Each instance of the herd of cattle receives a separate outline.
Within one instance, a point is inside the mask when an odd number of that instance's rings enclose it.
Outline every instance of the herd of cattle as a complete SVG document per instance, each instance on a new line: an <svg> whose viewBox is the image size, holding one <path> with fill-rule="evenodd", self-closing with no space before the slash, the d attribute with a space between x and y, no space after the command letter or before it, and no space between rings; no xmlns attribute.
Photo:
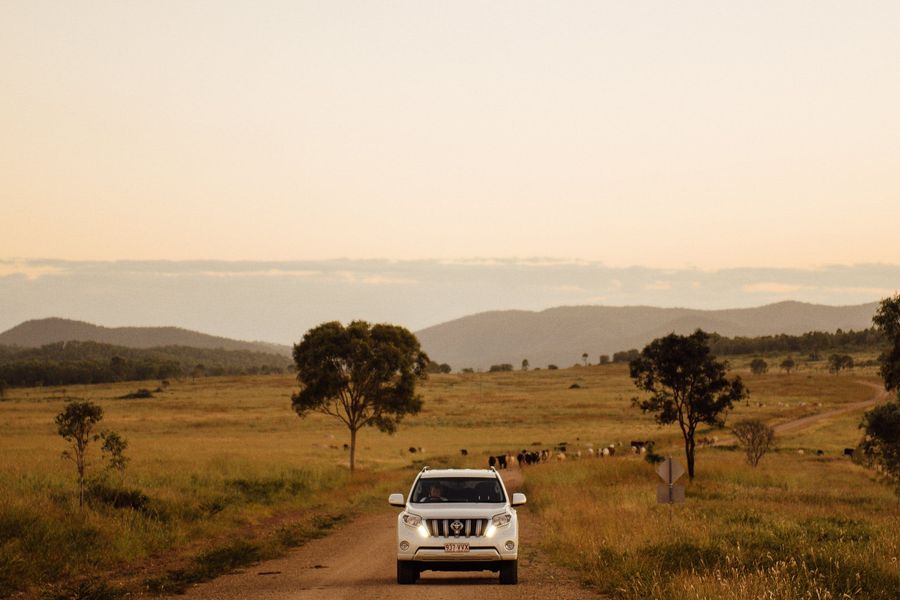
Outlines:
<svg viewBox="0 0 900 600"><path fill-rule="evenodd" d="M617 448L623 446L620 441L595 450L594 445L589 443L574 451L569 452L569 444L562 442L550 449L544 449L537 451L531 451L523 449L515 454L509 452L488 457L488 464L489 468L506 469L515 466L533 465L555 460L559 462L571 459L612 457L616 455ZM645 455L652 447L652 442L648 440L631 440L629 449L631 454L638 455ZM700 438L698 445L703 446L711 446L716 444L718 439L714 436L710 438ZM853 457L855 448L844 448L842 456ZM461 456L468 456L468 449L460 449ZM825 454L823 450L818 450L814 453L820 457ZM804 454L804 450L800 449L797 453Z"/></svg>
<svg viewBox="0 0 900 600"><path fill-rule="evenodd" d="M537 451L531 451L524 449L514 454L509 452L502 454L489 456L487 466L502 469L506 469L512 466L534 465L553 460L564 461L568 459L615 457L617 449L623 445L620 441L601 448L595 449L591 443L585 444L578 449L570 452L568 443L561 442L550 449L544 449ZM651 440L631 440L630 445L630 454L641 455L645 454L652 446ZM715 446L719 441L717 436L698 438L697 447L704 447ZM844 448L841 456L854 457L855 448ZM407 449L411 454L424 453L424 448L411 446ZM469 454L467 449L460 449L461 456L465 456ZM816 450L815 455L822 456L826 453L822 450ZM798 448L797 453L803 455L806 451ZM344 444L344 450L349 449L349 445ZM330 448L337 449L333 444Z"/></svg>
<svg viewBox="0 0 900 600"><path fill-rule="evenodd" d="M612 457L616 455L618 449L621 454L622 442L612 443L604 447L595 449L592 443L587 443L572 451L568 442L560 442L551 449L533 450L523 449L514 453L510 452L488 456L488 466L500 469L505 469L515 466L533 465L555 460L559 462L571 459ZM652 443L648 440L631 440L629 452L636 455L646 454ZM468 449L460 449L460 455L468 456Z"/></svg>

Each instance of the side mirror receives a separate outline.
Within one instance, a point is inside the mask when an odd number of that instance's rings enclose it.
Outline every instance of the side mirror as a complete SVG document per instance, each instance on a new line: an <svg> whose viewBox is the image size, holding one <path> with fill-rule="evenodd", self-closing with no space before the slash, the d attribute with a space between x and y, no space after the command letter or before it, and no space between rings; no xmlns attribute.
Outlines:
<svg viewBox="0 0 900 600"><path fill-rule="evenodd" d="M512 499L511 505L514 507L519 506L526 504L527 500L525 494L521 493L514 493Z"/></svg>
<svg viewBox="0 0 900 600"><path fill-rule="evenodd" d="M392 506L404 508L405 506L404 498L403 494L398 493L394 493L389 496L389 504Z"/></svg>

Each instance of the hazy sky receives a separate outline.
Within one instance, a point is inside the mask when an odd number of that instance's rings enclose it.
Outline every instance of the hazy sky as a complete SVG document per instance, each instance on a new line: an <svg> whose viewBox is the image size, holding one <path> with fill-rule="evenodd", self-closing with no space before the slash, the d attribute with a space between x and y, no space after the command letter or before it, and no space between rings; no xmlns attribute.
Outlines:
<svg viewBox="0 0 900 600"><path fill-rule="evenodd" d="M560 305L644 305L713 308L751 307L788 299L837 305L869 303L900 291L900 266L880 265L835 266L812 269L729 269L725 270L613 268L598 263L537 258L525 260L435 261L335 260L323 261L133 261L111 262L42 260L24 261L0 260L0 332L26 320L54 316L78 319L109 326L136 325L175 325L233 338L295 343L306 330L324 321L361 319L400 324L415 330L480 311L503 309L539 310Z"/></svg>
<svg viewBox="0 0 900 600"><path fill-rule="evenodd" d="M315 260L338 258L430 259L549 256L655 268L811 267L825 264L900 263L900 1L499 2L175 1L122 2L3 0L0 8L0 257L100 260L138 259Z"/></svg>

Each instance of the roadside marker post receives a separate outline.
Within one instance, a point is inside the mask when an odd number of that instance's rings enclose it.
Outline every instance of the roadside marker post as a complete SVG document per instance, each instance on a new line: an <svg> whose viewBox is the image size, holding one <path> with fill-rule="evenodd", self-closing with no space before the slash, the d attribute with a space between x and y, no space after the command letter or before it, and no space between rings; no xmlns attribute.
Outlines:
<svg viewBox="0 0 900 600"><path fill-rule="evenodd" d="M659 464L656 470L658 474L665 483L657 486L657 502L667 504L683 503L685 500L685 486L677 485L673 483L684 474L684 469L679 462L671 457L667 457L665 461Z"/></svg>

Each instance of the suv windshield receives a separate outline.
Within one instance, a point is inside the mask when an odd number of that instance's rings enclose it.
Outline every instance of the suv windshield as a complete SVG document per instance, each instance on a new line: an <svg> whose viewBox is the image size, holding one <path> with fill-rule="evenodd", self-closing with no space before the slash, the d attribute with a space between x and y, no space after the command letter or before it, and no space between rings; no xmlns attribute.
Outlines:
<svg viewBox="0 0 900 600"><path fill-rule="evenodd" d="M445 502L466 503L505 503L505 496L499 481L496 477L430 477L428 478L419 478L412 493L412 503L441 503Z"/></svg>

